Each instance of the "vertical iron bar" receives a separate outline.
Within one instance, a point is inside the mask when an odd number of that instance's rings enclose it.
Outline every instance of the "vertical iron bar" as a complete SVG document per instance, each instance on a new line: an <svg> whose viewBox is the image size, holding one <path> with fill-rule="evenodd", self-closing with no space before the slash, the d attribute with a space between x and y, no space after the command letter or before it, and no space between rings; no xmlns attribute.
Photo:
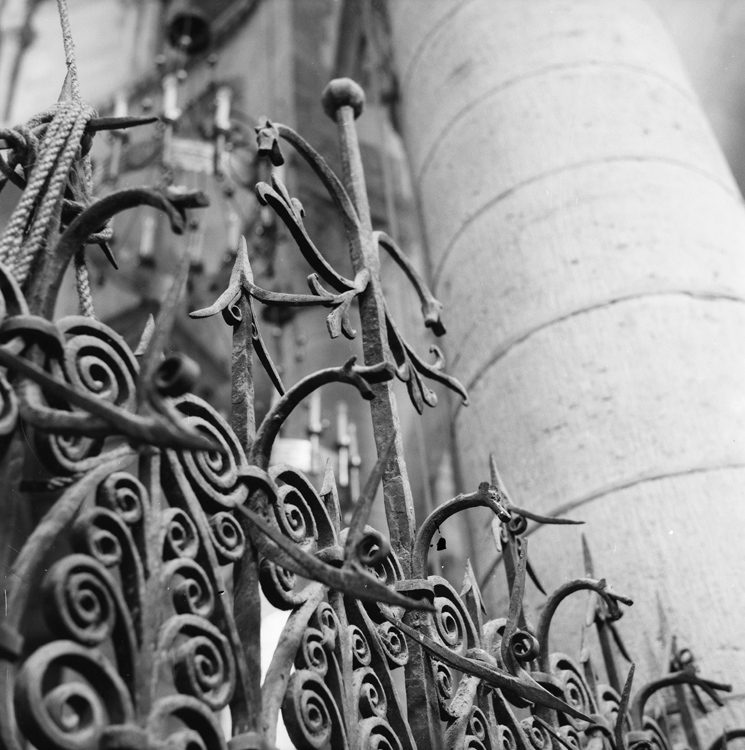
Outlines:
<svg viewBox="0 0 745 750"><path fill-rule="evenodd" d="M379 276L380 264L377 248L373 242L371 218L359 145L354 120L361 112L364 101L362 89L349 79L339 79L331 82L324 92L323 103L326 113L336 121L340 140L344 184L357 210L361 226L357 243L352 243L351 253L353 267L356 274L367 270L370 275L369 283L359 299L364 361L367 366L389 359L384 300ZM391 435L395 434L394 447L383 477L384 499L391 543L401 562L405 578L411 574L411 550L416 531L413 501L403 454L403 448L396 401L391 382L372 385L375 397L371 402L372 421L378 456L388 445Z"/></svg>
<svg viewBox="0 0 745 750"><path fill-rule="evenodd" d="M615 690L620 693L623 687L619 678L608 626L602 618L602 613L596 616L596 628L608 679L610 686Z"/></svg>
<svg viewBox="0 0 745 750"><path fill-rule="evenodd" d="M358 298L362 332L363 356L366 365L374 365L390 359L387 335L385 303L380 280L380 261L377 247L373 240L371 219L359 144L354 120L361 113L364 102L364 93L358 85L349 79L337 79L327 86L322 99L325 113L336 122L339 134L342 165L343 183L355 206L359 218L360 230L356 240L351 243L351 258L355 274L369 272L369 281L365 290ZM383 477L384 502L391 544L399 558L405 579L411 577L411 557L416 528L413 500L404 458L401 432L395 396L391 382L371 385L374 395L371 406L374 435L378 457L388 446L393 434L394 443ZM411 643L409 647L409 659L406 670L407 713L413 735L418 738L420 747L437 750L443 746L437 692L430 658L419 645ZM404 620L419 631L427 632L431 626L429 614L409 610Z"/></svg>
<svg viewBox="0 0 745 750"><path fill-rule="evenodd" d="M253 324L250 300L242 293L236 307L240 310L240 320L233 326L232 349L231 415L231 426L244 450L248 454L255 435L254 390L252 358L253 354L253 343L252 332Z"/></svg>
<svg viewBox="0 0 745 750"><path fill-rule="evenodd" d="M686 697L685 685L679 684L675 684L673 688L682 725L686 738L690 750L702 750L695 725L695 721Z"/></svg>
<svg viewBox="0 0 745 750"><path fill-rule="evenodd" d="M235 623L243 645L243 655L247 665L248 683L244 702L240 699L231 705L233 720L233 736L261 732L262 697L261 692L261 603L259 589L259 567L258 552L247 533L245 555L235 564L233 600ZM243 291L235 305L240 312L240 319L233 324L231 406L231 426L247 455L255 436L254 389L252 360L253 354L253 323L250 299ZM240 262L240 250L236 263Z"/></svg>

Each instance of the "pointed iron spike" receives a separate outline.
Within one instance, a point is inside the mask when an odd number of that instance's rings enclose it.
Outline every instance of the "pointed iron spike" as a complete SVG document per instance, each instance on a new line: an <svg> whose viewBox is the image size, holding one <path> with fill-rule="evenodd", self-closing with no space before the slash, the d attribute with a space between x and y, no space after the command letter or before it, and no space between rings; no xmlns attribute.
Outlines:
<svg viewBox="0 0 745 750"><path fill-rule="evenodd" d="M526 559L526 570L528 575L538 590L545 596L547 593L538 578L530 561Z"/></svg>
<svg viewBox="0 0 745 750"><path fill-rule="evenodd" d="M675 656L676 646L676 640L674 635L671 630L665 609L659 591L656 591L656 600L660 630L659 631L659 638L662 643L663 653L663 662L667 671L675 671L672 664Z"/></svg>
<svg viewBox="0 0 745 750"><path fill-rule="evenodd" d="M241 234L236 254L234 268L241 277L253 283L254 279L249 258L247 242L245 236Z"/></svg>
<svg viewBox="0 0 745 750"><path fill-rule="evenodd" d="M208 307L189 312L189 317L193 319L208 318L221 312L225 313L231 306L237 303L240 298L241 292L240 285L231 283L212 305Z"/></svg>
<svg viewBox="0 0 745 750"><path fill-rule="evenodd" d="M252 319L252 337L254 349L261 363L275 388L280 396L284 396L286 391L279 373L270 356L267 348L256 323L256 317L252 302L249 297L249 309Z"/></svg>
<svg viewBox="0 0 745 750"><path fill-rule="evenodd" d="M490 475L490 483L493 485L498 487L499 483L498 472L496 464L496 460L495 455L492 451L489 455Z"/></svg>
<svg viewBox="0 0 745 750"><path fill-rule="evenodd" d="M622 692L614 733L617 750L627 750L623 732L624 725L628 708L635 669L635 664L632 662L630 666L626 681Z"/></svg>
<svg viewBox="0 0 745 750"><path fill-rule="evenodd" d="M320 492L321 497L334 525L337 534L341 532L342 518L339 495L331 458L327 458L325 467L323 480Z"/></svg>
<svg viewBox="0 0 745 750"><path fill-rule="evenodd" d="M698 692L695 685L689 685L689 687L697 706L699 710L702 714L706 714L709 712L705 705ZM717 704L722 700L717 697L715 691L707 692L713 699L715 695Z"/></svg>
<svg viewBox="0 0 745 750"><path fill-rule="evenodd" d="M155 329L155 319L153 315L149 314L147 319L138 344L134 352L136 357L141 357L146 351Z"/></svg>
<svg viewBox="0 0 745 750"><path fill-rule="evenodd" d="M598 596L596 592L590 590L588 592L586 612L585 616L584 627L588 628L594 624L598 613Z"/></svg>
<svg viewBox="0 0 745 750"><path fill-rule="evenodd" d="M532 520L538 523L549 525L584 525L585 522L581 520L571 519L562 517L548 516L541 515L515 505L511 505L510 510L530 520Z"/></svg>
<svg viewBox="0 0 745 750"><path fill-rule="evenodd" d="M462 597L472 589L474 584L476 583L473 569L470 558L469 556L466 560L463 582L461 587L460 596Z"/></svg>
<svg viewBox="0 0 745 750"><path fill-rule="evenodd" d="M508 510L512 510L513 506L514 505L501 476L497 466L495 454L492 452L489 457L491 481L490 483L496 487L501 499L502 503Z"/></svg>
<svg viewBox="0 0 745 750"><path fill-rule="evenodd" d="M460 593L461 599L470 594L475 600L479 608L484 615L488 614L485 606L478 582L469 557L467 559L463 582Z"/></svg>
<svg viewBox="0 0 745 750"><path fill-rule="evenodd" d="M594 563L585 534L581 533L581 539L585 574L587 578L594 578Z"/></svg>
<svg viewBox="0 0 745 750"><path fill-rule="evenodd" d="M349 526L345 547L344 556L346 561L354 560L357 556L356 548L363 536L364 528L367 522L376 493L392 453L396 437L394 432L390 437L373 468L361 495L358 499Z"/></svg>
<svg viewBox="0 0 745 750"><path fill-rule="evenodd" d="M128 116L124 117L110 117L92 118L88 123L85 130L90 133L94 133L99 131L116 130L121 130L151 124L159 121L161 119L156 116L138 117L134 116Z"/></svg>
<svg viewBox="0 0 745 750"><path fill-rule="evenodd" d="M152 393L154 386L156 370L160 363L164 347L170 336L181 297L185 288L188 277L191 260L188 253L184 252L180 260L178 268L158 314L157 321L153 333L142 357L140 369L138 394L143 398Z"/></svg>
<svg viewBox="0 0 745 750"><path fill-rule="evenodd" d="M331 458L327 458L324 471L324 475L319 495L324 496L336 491L336 481Z"/></svg>
<svg viewBox="0 0 745 750"><path fill-rule="evenodd" d="M111 265L115 270L119 270L119 267L115 257L108 243L104 241L98 243L105 256Z"/></svg>
<svg viewBox="0 0 745 750"><path fill-rule="evenodd" d="M610 623L609 626L613 639L619 651L625 660L630 663L634 663L633 662L617 629L613 623Z"/></svg>
<svg viewBox="0 0 745 750"><path fill-rule="evenodd" d="M72 68L68 68L57 102L60 103L72 100L72 78L73 72Z"/></svg>

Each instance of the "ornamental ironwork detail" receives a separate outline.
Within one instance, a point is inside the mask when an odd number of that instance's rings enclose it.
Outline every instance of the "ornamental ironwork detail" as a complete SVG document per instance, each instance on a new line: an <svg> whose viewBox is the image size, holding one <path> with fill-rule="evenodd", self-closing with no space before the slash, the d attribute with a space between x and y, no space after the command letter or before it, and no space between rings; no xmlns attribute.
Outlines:
<svg viewBox="0 0 745 750"><path fill-rule="evenodd" d="M549 594L537 622L530 622L522 603L527 577L540 586L527 555L526 524L571 522L538 516L511 503L493 463L489 479L437 508L420 526L415 521L391 381L401 380L418 412L437 401L427 381L435 381L467 400L463 385L446 373L441 352L429 363L407 342L387 308L380 281L380 251L390 255L410 281L422 305L424 325L443 336L442 307L395 241L372 227L355 124L364 104L363 91L346 78L327 86L322 105L338 127L343 170L340 177L294 129L267 120L257 131L259 153L279 166L284 141L306 160L328 192L344 224L355 276L346 279L330 265L303 226L304 209L276 175L256 186L257 198L284 222L310 268L308 295L278 293L255 285L245 240L240 243L229 285L212 306L190 314L197 319L221 313L233 340L231 421L190 392L198 376L190 359L162 354L188 277L189 257L183 259L159 314L133 351L112 328L95 319L86 291L83 255L91 244L108 251L107 220L121 211L146 204L164 213L177 234L187 226L187 211L205 205L204 195L175 187L118 190L96 201L85 176L89 143L97 131L139 125L137 118L100 118L73 94L23 127L3 130L2 184L20 187L21 198L0 240L0 473L4 493L0 543L7 571L0 634L0 748L67 750L195 750L273 748L280 716L297 748L505 750L671 750L666 712L652 711L654 693L674 685L691 748L696 740L684 685L718 703L725 686L698 677L690 653L672 648L670 672L632 692L633 669L615 624L629 600L595 577L588 550L585 575ZM284 421L310 393L331 382L347 383L370 402L378 459L345 525L330 465L319 487L293 466L270 464L272 446ZM477 506L489 508L498 524L510 598L508 611L489 617L469 564L461 589L429 571L428 556L436 530L448 517ZM323 369L290 386L283 383L262 338L256 306L325 306L330 336L361 336L364 359ZM590 597L585 628L597 628L608 684L602 684L585 649L578 660L550 649L551 619L563 599L582 591ZM262 683L260 593L289 616ZM56 298L65 270L77 266L84 314L53 320ZM274 405L258 425L254 414L253 367L259 362L279 393ZM368 526L369 511L382 483L389 535ZM716 747L741 734L732 729Z"/></svg>

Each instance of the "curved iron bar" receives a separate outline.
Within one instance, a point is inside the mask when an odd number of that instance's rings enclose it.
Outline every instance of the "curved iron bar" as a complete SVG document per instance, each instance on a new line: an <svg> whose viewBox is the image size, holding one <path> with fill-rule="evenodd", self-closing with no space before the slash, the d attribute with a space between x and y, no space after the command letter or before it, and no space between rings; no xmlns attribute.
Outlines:
<svg viewBox="0 0 745 750"><path fill-rule="evenodd" d="M27 296L30 311L48 318L52 317L57 294L65 272L75 254L85 242L86 238L119 212L139 206L149 205L165 213L169 218L172 230L179 235L185 228L185 208L205 207L208 203L206 196L201 191L189 192L180 192L173 189L163 191L149 188L132 188L115 192L94 203L77 217L62 234L52 251L43 257L43 267L35 271L32 275Z"/></svg>
<svg viewBox="0 0 745 750"><path fill-rule="evenodd" d="M500 504L498 494L495 488L487 482L480 484L477 491L469 494L461 494L438 507L426 518L419 528L414 542L412 554L412 577L417 578L424 578L427 574L428 556L432 538L442 523L452 516L466 509L477 507L486 507L492 510L498 518L504 519L506 514L504 507Z"/></svg>
<svg viewBox="0 0 745 750"><path fill-rule="evenodd" d="M309 620L324 597L325 592L322 584L315 582L313 590L301 607L291 613L282 632L282 638L274 652L267 670L262 693L262 721L266 741L272 744L276 741L276 736L279 713L292 670L293 663Z"/></svg>
<svg viewBox="0 0 745 750"><path fill-rule="evenodd" d="M504 502L505 507L511 512L541 524L554 525L583 525L585 521L558 517L542 515L516 505L513 501L500 474L496 461L496 455L492 452L489 456L489 461L491 478L491 482L498 490Z"/></svg>
<svg viewBox="0 0 745 750"><path fill-rule="evenodd" d="M443 364L442 352L436 346L432 346L431 350L436 356L436 362L432 365L425 363L406 341L386 308L385 317L387 327L389 348L397 366L397 376L401 381L406 383L410 397L417 411L421 414L423 410L423 402L432 407L437 404L437 396L422 383L419 375L432 379L461 396L464 406L469 404L468 394L464 386L455 378L447 374L442 370Z"/></svg>
<svg viewBox="0 0 745 750"><path fill-rule="evenodd" d="M443 306L433 295L424 279L391 237L382 231L375 231L372 238L380 247L384 249L403 271L416 291L422 306L422 313L426 327L431 329L438 336L442 336L447 332L441 318Z"/></svg>
<svg viewBox="0 0 745 750"><path fill-rule="evenodd" d="M273 444L283 423L302 400L323 385L334 382L347 383L356 387L365 400L371 400L374 396L369 384L389 381L394 377L393 368L389 363L382 363L369 367L354 366L357 357L352 357L341 367L323 369L305 377L285 393L266 415L258 429L249 454L249 461L263 469L268 467Z"/></svg>
<svg viewBox="0 0 745 750"><path fill-rule="evenodd" d="M291 198L282 182L273 173L271 186L264 182L257 183L256 194L259 201L262 205L269 205L282 220L295 240L303 256L311 267L321 278L338 292L345 292L354 288L354 282L338 274L335 270L326 260L311 239L306 230L302 221L302 208L296 200Z"/></svg>
<svg viewBox="0 0 745 750"><path fill-rule="evenodd" d="M219 446L204 435L186 430L173 421L160 414L145 416L128 412L101 399L87 395L43 370L39 365L0 346L0 365L20 374L40 387L40 391L22 390L21 413L29 423L53 433L87 436L102 436L121 434L136 443L150 444L165 447L178 447L191 450L219 450ZM83 414L43 406L42 391L83 410Z"/></svg>
<svg viewBox="0 0 745 750"><path fill-rule="evenodd" d="M483 650L474 650L471 656L461 656L439 644L421 632L411 627L383 607L380 608L383 617L439 660L451 667L464 673L479 678L490 687L514 693L524 700L558 710L583 721L590 721L589 717L558 698L528 677L517 678L491 664L488 660L494 660Z"/></svg>
<svg viewBox="0 0 745 750"><path fill-rule="evenodd" d="M292 145L310 166L326 188L334 203L341 212L348 235L352 232L356 232L359 228L359 220L357 211L346 190L337 176L324 159L308 142L293 129L280 123L273 123L266 119L265 124L256 129L259 148L259 155L269 158L275 166L281 166L284 162L278 139L282 138Z"/></svg>
<svg viewBox="0 0 745 750"><path fill-rule="evenodd" d="M366 601L377 604L386 604L407 609L432 610L431 605L424 601L411 598L397 592L353 562L340 568L324 562L317 557L302 550L271 525L258 514L243 506L237 506L236 510L250 522L247 527L252 539L262 555L277 565L296 574L321 583L336 591Z"/></svg>
<svg viewBox="0 0 745 750"><path fill-rule="evenodd" d="M745 738L745 728L736 728L738 729L726 730L710 745L708 750L728 750L728 744L730 740Z"/></svg>
<svg viewBox="0 0 745 750"><path fill-rule="evenodd" d="M651 697L661 689L675 685L690 685L701 688L719 707L724 705L716 691L727 692L732 692L732 685L713 681L702 678L688 670L681 670L649 682L640 688L634 699L632 706L632 716L637 723L642 724L646 704Z"/></svg>
<svg viewBox="0 0 745 750"><path fill-rule="evenodd" d="M535 650L535 639L529 632L519 630L521 618L524 623L523 604L525 589L525 580L527 565L527 543L519 548L518 564L515 577L512 583L507 621L503 633L500 645L500 651L503 663L509 672L516 676L525 675L526 673L515 653L515 638L521 636L530 641L529 650L532 654Z"/></svg>
<svg viewBox="0 0 745 750"><path fill-rule="evenodd" d="M549 661L549 633L552 619L558 607L563 600L572 594L584 590L590 590L600 595L609 607L611 617L620 617L618 601L628 606L633 605L633 600L625 596L617 594L610 589L604 579L580 578L568 582L556 589L549 597L541 614L536 631L536 636L540 644L539 663L541 671L548 672L550 668Z"/></svg>

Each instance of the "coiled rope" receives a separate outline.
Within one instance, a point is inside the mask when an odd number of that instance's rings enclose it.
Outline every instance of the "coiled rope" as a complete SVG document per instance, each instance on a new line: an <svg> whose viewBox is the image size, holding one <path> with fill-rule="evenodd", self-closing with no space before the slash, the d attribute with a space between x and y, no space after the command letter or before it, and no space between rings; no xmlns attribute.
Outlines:
<svg viewBox="0 0 745 750"><path fill-rule="evenodd" d="M41 253L52 252L60 223L64 195L71 170L78 155L88 122L97 114L90 106L83 102L80 95L74 44L70 27L67 0L57 0L67 67L66 88L69 84L71 99L62 101L43 114L34 118L25 126L2 133L15 147L15 151L34 159L22 195L0 240L0 261L6 264L21 285L25 283L33 266ZM83 248L75 256L76 283L81 313L95 318L88 271ZM84 207L92 201L93 180L90 157L86 150L82 157L83 174L82 189ZM31 128L42 130L47 121L41 142L37 142ZM5 164L0 164L7 179L11 177ZM109 237L108 233L97 235L101 240Z"/></svg>

